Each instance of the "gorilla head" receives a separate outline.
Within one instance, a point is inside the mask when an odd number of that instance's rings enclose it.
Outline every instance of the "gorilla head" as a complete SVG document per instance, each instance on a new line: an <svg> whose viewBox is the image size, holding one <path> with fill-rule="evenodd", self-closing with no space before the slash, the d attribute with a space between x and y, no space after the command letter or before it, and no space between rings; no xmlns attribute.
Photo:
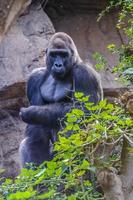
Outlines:
<svg viewBox="0 0 133 200"><path fill-rule="evenodd" d="M77 63L81 62L81 60L77 51L77 49L71 37L64 33L60 32L55 34L54 34L49 43L49 44L46 55L46 63L48 71L56 78L59 79L63 78L68 74L70 73L72 68L75 63L77 64Z"/></svg>

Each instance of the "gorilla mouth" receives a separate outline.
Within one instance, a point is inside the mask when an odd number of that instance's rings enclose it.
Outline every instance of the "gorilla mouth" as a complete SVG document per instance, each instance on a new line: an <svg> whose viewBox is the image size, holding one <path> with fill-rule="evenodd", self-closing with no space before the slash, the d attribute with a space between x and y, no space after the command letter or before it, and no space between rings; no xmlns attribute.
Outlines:
<svg viewBox="0 0 133 200"><path fill-rule="evenodd" d="M63 68L54 68L54 70L55 72L61 74L59 73L64 73L64 72Z"/></svg>
<svg viewBox="0 0 133 200"><path fill-rule="evenodd" d="M65 69L63 68L57 68L53 67L52 70L52 72L53 76L58 77L63 77L65 74Z"/></svg>

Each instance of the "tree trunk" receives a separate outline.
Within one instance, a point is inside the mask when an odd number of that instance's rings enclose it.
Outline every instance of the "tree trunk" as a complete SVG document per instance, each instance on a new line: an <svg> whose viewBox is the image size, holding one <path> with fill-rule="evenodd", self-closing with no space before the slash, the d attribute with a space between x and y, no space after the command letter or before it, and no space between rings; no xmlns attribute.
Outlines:
<svg viewBox="0 0 133 200"><path fill-rule="evenodd" d="M120 175L117 175L116 170L112 168L103 170L98 173L98 181L100 184L103 190L105 199L108 200L133 200L133 153L132 155L130 151L130 147L129 143L131 143L130 139L125 136L124 139L121 156L121 168Z"/></svg>
<svg viewBox="0 0 133 200"><path fill-rule="evenodd" d="M120 177L116 174L115 169L108 169L101 171L98 175L98 180L103 190L105 199L108 200L124 200L124 196L122 188L122 183Z"/></svg>
<svg viewBox="0 0 133 200"><path fill-rule="evenodd" d="M123 143L123 147L121 159L122 163L121 168L121 178L123 185L124 196L125 198L123 199L129 200L133 200L133 155L132 153L131 155L129 142L127 138L125 138Z"/></svg>

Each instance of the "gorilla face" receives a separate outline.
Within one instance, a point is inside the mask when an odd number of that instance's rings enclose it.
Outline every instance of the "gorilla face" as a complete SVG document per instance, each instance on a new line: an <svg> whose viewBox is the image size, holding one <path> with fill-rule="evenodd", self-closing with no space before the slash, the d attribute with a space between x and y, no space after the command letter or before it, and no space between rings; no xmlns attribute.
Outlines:
<svg viewBox="0 0 133 200"><path fill-rule="evenodd" d="M77 49L72 39L67 34L59 32L59 33L54 34L49 43L46 55L46 63L48 71L52 74L54 78L61 79L69 76L66 75L70 73L71 73L73 65L76 63L81 63L81 60L78 54Z"/></svg>
<svg viewBox="0 0 133 200"><path fill-rule="evenodd" d="M72 68L72 62L71 55L69 51L70 50L62 49L49 49L47 55L47 65L48 69L52 75L56 78L64 78L66 74L68 74L69 73L71 68Z"/></svg>

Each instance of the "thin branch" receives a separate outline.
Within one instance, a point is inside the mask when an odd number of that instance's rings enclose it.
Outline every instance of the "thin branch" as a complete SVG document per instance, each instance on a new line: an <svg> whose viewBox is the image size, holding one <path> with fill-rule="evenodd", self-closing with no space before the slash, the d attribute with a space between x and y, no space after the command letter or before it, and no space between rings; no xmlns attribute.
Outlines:
<svg viewBox="0 0 133 200"><path fill-rule="evenodd" d="M133 142L125 133L124 136L128 141L130 144L133 144Z"/></svg>

